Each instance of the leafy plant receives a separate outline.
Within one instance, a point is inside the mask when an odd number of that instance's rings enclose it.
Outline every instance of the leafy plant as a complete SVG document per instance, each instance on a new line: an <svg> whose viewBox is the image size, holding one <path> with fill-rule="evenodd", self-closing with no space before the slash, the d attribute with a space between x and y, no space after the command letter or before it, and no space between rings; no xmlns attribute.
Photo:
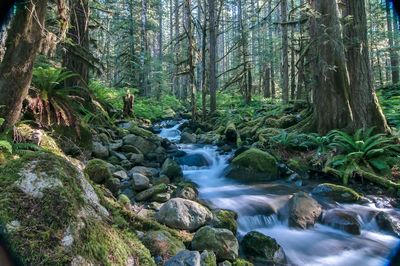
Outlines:
<svg viewBox="0 0 400 266"><path fill-rule="evenodd" d="M12 154L13 153L13 149L12 144L8 141L4 140L0 140L0 151L4 151L10 153L8 154Z"/></svg>
<svg viewBox="0 0 400 266"><path fill-rule="evenodd" d="M55 123L59 125L61 124L69 126L73 126L76 124L77 116L76 112L72 105L75 102L82 102L83 98L79 96L80 89L76 88L66 88L63 83L66 80L77 75L64 69L51 67L44 68L42 67L34 68L32 82L32 86L28 100L29 103L28 108L33 112L36 119L40 124L49 126Z"/></svg>
<svg viewBox="0 0 400 266"><path fill-rule="evenodd" d="M305 134L301 134L294 132L287 132L283 130L282 129L281 133L271 138L271 144L274 146L287 149L302 150L309 148L303 143L306 137L306 135Z"/></svg>
<svg viewBox="0 0 400 266"><path fill-rule="evenodd" d="M364 172L379 173L383 174L390 172L392 166L398 161L400 153L400 145L396 143L394 138L381 134L372 135L373 129L364 130L360 129L354 135L350 135L344 132L336 130L332 132L328 135L333 138L330 147L337 150L338 154L329 159L326 164L326 170L331 170L342 178L344 184L347 184L350 178L357 174L362 176Z"/></svg>
<svg viewBox="0 0 400 266"><path fill-rule="evenodd" d="M332 141L330 136L320 136L319 134L313 133L311 134L305 135L305 139L301 146L304 146L308 148L306 149L315 149L318 155L324 154L328 152L329 151L329 147Z"/></svg>

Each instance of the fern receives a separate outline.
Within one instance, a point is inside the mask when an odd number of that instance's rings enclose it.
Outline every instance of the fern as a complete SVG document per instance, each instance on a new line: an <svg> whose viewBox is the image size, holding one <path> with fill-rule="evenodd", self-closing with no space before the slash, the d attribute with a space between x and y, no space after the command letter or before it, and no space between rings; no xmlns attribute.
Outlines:
<svg viewBox="0 0 400 266"><path fill-rule="evenodd" d="M0 150L8 152L10 154L14 153L13 152L13 148L11 143L5 140L0 140Z"/></svg>
<svg viewBox="0 0 400 266"><path fill-rule="evenodd" d="M328 136L333 140L328 146L336 150L339 154L329 159L325 165L326 169L335 170L337 175L343 179L343 183L347 184L350 178L357 174L365 172L388 174L393 166L398 162L400 154L400 145L396 143L396 138L387 136L383 134L372 135L373 129L364 130L360 129L355 132L354 135L350 135L344 132L336 130L329 133Z"/></svg>

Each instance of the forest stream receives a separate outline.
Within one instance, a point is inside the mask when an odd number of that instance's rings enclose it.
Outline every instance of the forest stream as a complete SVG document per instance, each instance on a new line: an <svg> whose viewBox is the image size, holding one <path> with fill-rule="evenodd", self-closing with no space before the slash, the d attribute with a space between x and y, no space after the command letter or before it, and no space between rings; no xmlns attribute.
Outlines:
<svg viewBox="0 0 400 266"><path fill-rule="evenodd" d="M390 254L400 242L398 238L380 231L373 218L375 214L381 211L388 212L395 216L400 216L400 209L385 208L384 199L362 205L356 204L342 204L326 202L320 202L325 211L335 209L342 209L355 213L361 225L361 235L352 235L325 225L318 223L312 229L302 230L289 229L288 224L288 202L293 193L300 191L296 185L290 185L283 181L256 183L246 183L224 177L224 170L228 165L228 159L233 154L219 152L217 146L192 144L177 144L179 149L186 153L186 156L195 155L205 158L209 166L182 166L185 178L197 184L199 188L199 197L206 202L213 208L229 209L235 211L238 215L238 238L241 239L246 233L256 230L275 239L282 246L287 258L292 265L335 265L339 266L346 265L361 265L365 266L386 265ZM163 127L159 135L173 142L179 143L181 133L178 129L181 122L172 127ZM307 186L300 188L307 191Z"/></svg>

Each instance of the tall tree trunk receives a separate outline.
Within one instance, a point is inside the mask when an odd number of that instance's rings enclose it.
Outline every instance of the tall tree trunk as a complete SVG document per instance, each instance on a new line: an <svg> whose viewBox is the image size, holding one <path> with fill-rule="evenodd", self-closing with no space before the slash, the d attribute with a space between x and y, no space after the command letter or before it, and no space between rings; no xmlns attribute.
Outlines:
<svg viewBox="0 0 400 266"><path fill-rule="evenodd" d="M179 68L178 64L179 62L179 56L180 52L179 47L180 27L180 22L179 17L180 19L179 12L180 7L179 4L179 0L175 0L174 3L175 29L175 42L174 46L175 60L175 72L173 76L173 88L176 96L179 96L180 88L180 77L178 76Z"/></svg>
<svg viewBox="0 0 400 266"><path fill-rule="evenodd" d="M206 59L207 31L207 16L205 12L203 14L202 39L202 43L201 52L202 57L201 60L201 80L202 100L202 115L204 121L206 118L207 111L206 106L207 102L206 97L207 97L206 84ZM204 1L204 10L206 7L206 1Z"/></svg>
<svg viewBox="0 0 400 266"><path fill-rule="evenodd" d="M47 0L32 0L17 7L17 11L11 25L7 39L6 52L3 60L0 66L0 116L6 120L2 126L2 130L11 128L20 118L23 101L28 93L32 77L33 65L41 42L47 6Z"/></svg>
<svg viewBox="0 0 400 266"><path fill-rule="evenodd" d="M188 56L189 82L191 101L192 117L193 121L197 119L197 105L196 97L195 74L195 69L194 48L195 48L193 31L192 29L191 6L191 0L184 0L187 21L187 25L188 49Z"/></svg>
<svg viewBox="0 0 400 266"><path fill-rule="evenodd" d="M394 37L393 25L392 18L392 14L389 1L386 0L386 8L388 36L389 47L390 51L390 63L391 69L392 81L393 85L398 83L400 79L399 66L399 57L397 51L395 50Z"/></svg>
<svg viewBox="0 0 400 266"><path fill-rule="evenodd" d="M303 27L302 23L299 23L299 29L300 33L299 42L299 46L300 56L297 68L298 68L298 77L296 93L296 99L298 100L302 99L303 89L305 79L304 68L305 60L305 56L302 56L303 51L304 47L303 42ZM304 0L300 0L300 5L302 8L304 4ZM300 19L302 19L303 15L302 11L300 14Z"/></svg>
<svg viewBox="0 0 400 266"><path fill-rule="evenodd" d="M372 84L372 72L370 64L367 34L367 20L364 0L344 0L345 7L343 16L348 19L344 29L344 39L346 51L347 67L350 79L350 103L352 110L354 122L353 129L375 127L376 131L381 132L388 132L390 131L380 106Z"/></svg>
<svg viewBox="0 0 400 266"><path fill-rule="evenodd" d="M273 32L272 27L268 27L268 34L269 44L268 42L269 47L270 65L270 72L271 70L270 77L271 97L274 99L276 95L275 80L275 73L274 54L274 49ZM272 1L269 1L268 5L269 23L271 26L272 22Z"/></svg>
<svg viewBox="0 0 400 266"><path fill-rule="evenodd" d="M349 84L345 62L344 47L340 41L342 36L336 0L311 0L312 8L321 16L311 19L310 34L314 45L311 46L315 60L313 68L316 83L314 87L313 96L315 129L321 134L325 134L333 129L347 129L352 122L353 118L349 101Z"/></svg>
<svg viewBox="0 0 400 266"><path fill-rule="evenodd" d="M282 99L284 103L288 103L289 97L289 81L288 48L288 31L286 23L287 23L287 0L281 0L281 9L282 41Z"/></svg>
<svg viewBox="0 0 400 266"><path fill-rule="evenodd" d="M293 100L295 99L296 83L296 78L295 61L296 57L295 48L295 44L294 35L296 27L293 26L291 29L291 43L290 52L291 56L290 71L290 99ZM291 9L294 10L294 0L291 0ZM293 17L290 18L293 19Z"/></svg>
<svg viewBox="0 0 400 266"><path fill-rule="evenodd" d="M209 22L209 65L210 63L209 72L209 80L210 102L210 112L213 113L216 111L216 88L217 84L216 75L216 44L217 40L216 29L217 28L215 14L216 7L215 0L208 0Z"/></svg>
<svg viewBox="0 0 400 266"><path fill-rule="evenodd" d="M271 96L271 92L270 83L271 85L270 77L271 71L267 64L264 69L263 87L264 98L270 98Z"/></svg>
<svg viewBox="0 0 400 266"><path fill-rule="evenodd" d="M89 49L89 6L88 4L89 0L72 0L70 3L71 7L70 24L71 24L67 34L68 38L72 41L71 45L66 45L67 49L63 59L63 66L70 71L78 74L80 76L73 77L66 80L66 85L70 87L78 86L81 87L87 87L89 80L89 65L86 60L82 58L82 55L90 54Z"/></svg>
<svg viewBox="0 0 400 266"><path fill-rule="evenodd" d="M148 52L147 28L147 1L145 0L141 0L141 33L140 31L141 37L141 51L140 60L141 66L139 78L139 85L141 90L141 94L143 95L147 95L151 92L149 92L148 66L147 62Z"/></svg>

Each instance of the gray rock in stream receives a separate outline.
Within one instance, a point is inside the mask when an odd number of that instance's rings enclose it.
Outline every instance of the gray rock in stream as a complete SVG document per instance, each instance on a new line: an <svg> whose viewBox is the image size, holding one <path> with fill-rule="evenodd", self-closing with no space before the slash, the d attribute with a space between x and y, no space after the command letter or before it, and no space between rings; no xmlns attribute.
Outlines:
<svg viewBox="0 0 400 266"><path fill-rule="evenodd" d="M181 251L164 264L164 266L200 266L201 260L201 256L199 252L195 251L184 250L182 251Z"/></svg>
<svg viewBox="0 0 400 266"><path fill-rule="evenodd" d="M375 218L378 225L381 229L397 237L400 237L400 220L396 217L393 216L386 212L379 212Z"/></svg>
<svg viewBox="0 0 400 266"><path fill-rule="evenodd" d="M296 228L305 229L314 226L319 216L321 215L322 211L321 205L309 195L303 192L298 192L293 195L289 202L289 226Z"/></svg>
<svg viewBox="0 0 400 266"><path fill-rule="evenodd" d="M322 217L322 223L328 225L332 227L346 232L352 234L356 235L360 235L361 231L361 225L355 213L340 209L333 209L325 212Z"/></svg>
<svg viewBox="0 0 400 266"><path fill-rule="evenodd" d="M160 210L156 215L157 221L170 227L183 230L193 231L206 224L212 219L212 214L210 210L196 202L189 200L178 198L173 198L164 204Z"/></svg>

